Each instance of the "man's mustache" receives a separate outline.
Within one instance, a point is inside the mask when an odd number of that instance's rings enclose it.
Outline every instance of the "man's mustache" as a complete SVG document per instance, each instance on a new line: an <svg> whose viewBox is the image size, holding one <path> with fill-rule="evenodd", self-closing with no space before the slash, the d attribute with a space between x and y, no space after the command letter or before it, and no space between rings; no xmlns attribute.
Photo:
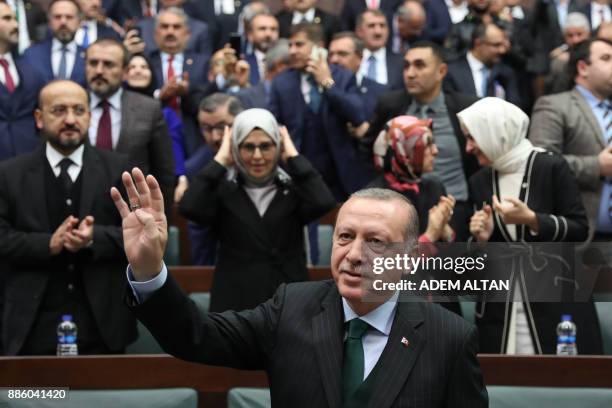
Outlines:
<svg viewBox="0 0 612 408"><path fill-rule="evenodd" d="M175 40L177 39L176 36L172 35L167 35L165 38L165 40Z"/></svg>

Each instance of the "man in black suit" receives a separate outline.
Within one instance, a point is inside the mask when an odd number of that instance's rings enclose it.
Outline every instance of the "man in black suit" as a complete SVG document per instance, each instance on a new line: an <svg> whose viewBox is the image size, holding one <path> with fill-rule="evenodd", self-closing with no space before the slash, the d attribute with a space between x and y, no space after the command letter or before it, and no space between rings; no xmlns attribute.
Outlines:
<svg viewBox="0 0 612 408"><path fill-rule="evenodd" d="M317 0L295 0L293 3L293 11L284 10L276 15L279 23L280 32L280 36L284 38L289 38L292 26L297 24L306 23L313 23L321 26L324 36L325 45L329 43L333 35L340 30L340 24L338 19L335 15L327 13L316 6Z"/></svg>
<svg viewBox="0 0 612 408"><path fill-rule="evenodd" d="M345 0L340 16L342 28L343 30L354 31L357 17L369 8L373 8L381 10L386 16L389 26L391 26L394 14L397 9L402 2L402 0Z"/></svg>
<svg viewBox="0 0 612 408"><path fill-rule="evenodd" d="M445 79L445 85L449 90L481 97L490 96L499 97L519 106L521 105L516 76L511 68L500 61L507 50L507 36L501 28L494 24L476 26L473 35L472 43L470 49L465 56L449 63L448 74Z"/></svg>
<svg viewBox="0 0 612 408"><path fill-rule="evenodd" d="M120 35L111 27L102 22L106 18L102 15L101 4L101 0L77 0L81 13L81 27L76 31L75 39L78 45L85 49L99 38L109 38L120 41L121 39Z"/></svg>
<svg viewBox="0 0 612 408"><path fill-rule="evenodd" d="M445 186L447 193L454 196L456 203L451 223L459 241L467 239L470 235L468 228L471 210L467 180L479 168L476 159L465 151L466 142L460 127L456 114L478 100L475 96L443 91L442 86L448 67L444 60L444 50L437 44L430 42L421 42L414 44L404 57L404 89L389 92L380 96L369 130L365 138L370 146L389 120L397 116L408 114L420 117L428 117L433 119L433 132L436 138L436 145L439 151L435 161L433 175L439 178Z"/></svg>
<svg viewBox="0 0 612 408"><path fill-rule="evenodd" d="M90 108L92 116L89 128L89 140L92 145L102 149L120 152L128 156L130 165L145 168L159 180L164 195L171 200L176 182L174 158L172 152L172 144L159 101L140 94L122 89L122 82L128 56L127 51L119 42L109 39L101 39L92 44L87 50L86 59L86 73L90 99ZM171 202L167 201L167 208L171 208Z"/></svg>
<svg viewBox="0 0 612 408"><path fill-rule="evenodd" d="M0 166L0 257L9 264L5 272L5 308L2 322L4 351L7 355L56 354L57 330L62 314L72 314L78 329L77 343L80 354L118 353L137 337L135 321L121 301L121 289L125 284L124 272L126 261L122 250L121 221L106 193L113 185L120 185L121 170L128 168L124 157L92 148L87 141L90 114L87 93L73 81L62 80L50 83L41 90L38 108L35 113L37 126L46 142L39 150L3 162Z"/></svg>
<svg viewBox="0 0 612 408"><path fill-rule="evenodd" d="M418 220L416 211L406 198L391 190L375 189L363 190L353 195L340 209L335 227L331 260L332 280L281 285L273 298L251 310L202 315L169 274L162 260L167 234L166 222L163 213L163 199L153 177L147 178L137 169L132 172L136 185L128 173L123 174L130 202L143 208L132 212L117 190L112 190L113 199L123 219L125 248L131 265L128 272L131 288L126 299L135 314L151 331L166 351L180 358L201 363L267 371L273 406L352 407L372 406L383 407L463 407L478 408L488 406L488 398L477 359L477 329L465 320L435 304L424 302L397 302L397 292L381 292L369 303L363 297L371 294L371 282L364 271L368 261L364 245L405 242L408 252L417 240ZM170 314L181 318L164 318Z"/></svg>
<svg viewBox="0 0 612 408"><path fill-rule="evenodd" d="M393 53L386 48L389 37L389 27L384 14L379 10L367 10L358 17L357 22L356 34L363 42L365 47L362 61L360 69L360 73L364 76L383 85L387 86L391 89L399 89L403 87L402 71L403 65L403 60L401 55Z"/></svg>

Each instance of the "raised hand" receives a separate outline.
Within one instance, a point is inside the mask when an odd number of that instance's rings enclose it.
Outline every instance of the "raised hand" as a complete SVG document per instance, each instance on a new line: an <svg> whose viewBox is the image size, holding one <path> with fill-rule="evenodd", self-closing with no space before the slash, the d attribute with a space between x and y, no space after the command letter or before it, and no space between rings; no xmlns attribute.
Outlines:
<svg viewBox="0 0 612 408"><path fill-rule="evenodd" d="M123 237L125 252L132 269L135 280L140 281L146 281L152 279L161 271L163 264L163 258L168 237L167 228L167 220L164 213L164 200L158 182L153 176L149 175L146 178L140 169L134 168L131 175L127 172L122 173L122 180L127 192L129 205L125 202L116 188L111 188L111 196L122 218Z"/></svg>
<svg viewBox="0 0 612 408"><path fill-rule="evenodd" d="M214 158L218 163L226 167L232 166L234 162L233 160L232 151L231 128L227 125L224 130L224 134L222 143L217 153Z"/></svg>
<svg viewBox="0 0 612 408"><path fill-rule="evenodd" d="M493 197L493 208L499 215L502 221L506 224L527 225L532 231L537 232L538 230L538 224L536 214L524 202L512 197L506 197L501 203L495 194Z"/></svg>
<svg viewBox="0 0 612 408"><path fill-rule="evenodd" d="M290 158L298 155L299 154L292 141L288 131L285 126L281 126L279 130L280 130L281 142L281 159L285 162Z"/></svg>
<svg viewBox="0 0 612 408"><path fill-rule="evenodd" d="M493 210L490 205L485 205L482 210L476 211L470 220L470 233L475 237L478 242L488 242L493 232L494 228L493 218L492 214Z"/></svg>

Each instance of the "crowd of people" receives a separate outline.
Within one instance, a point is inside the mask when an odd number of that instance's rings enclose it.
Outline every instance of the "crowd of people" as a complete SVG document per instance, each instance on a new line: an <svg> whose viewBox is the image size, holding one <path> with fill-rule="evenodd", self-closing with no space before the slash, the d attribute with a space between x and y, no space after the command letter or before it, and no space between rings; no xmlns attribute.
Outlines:
<svg viewBox="0 0 612 408"><path fill-rule="evenodd" d="M535 1L527 7L517 0L344 0L339 16L320 9L316 0L285 0L276 15L264 1L186 0L51 0L46 11L35 1L0 1L0 219L0 353L8 355L55 354L57 324L63 314L72 314L78 326L80 353L121 353L137 337L135 319L124 303L127 259L123 249L127 215L116 212L109 191L113 187L126 194L126 171L135 167L156 179L167 219L174 205L187 220L193 265L215 265L210 308L215 312L253 308L273 296L280 284L308 280L307 265L316 259L317 220L365 187L393 190L416 208L419 242L612 242L612 7L609 1ZM554 328L562 314L571 313L576 324L593 335L578 338L579 352L600 355L603 350L594 304L539 304L528 299L517 284L512 302L477 306L480 351L517 354L554 353ZM151 206L128 188L127 196L134 209ZM159 287L133 282L146 297ZM347 238L335 231L333 245ZM154 222L165 223L158 210ZM149 182L137 175L137 185Z"/></svg>

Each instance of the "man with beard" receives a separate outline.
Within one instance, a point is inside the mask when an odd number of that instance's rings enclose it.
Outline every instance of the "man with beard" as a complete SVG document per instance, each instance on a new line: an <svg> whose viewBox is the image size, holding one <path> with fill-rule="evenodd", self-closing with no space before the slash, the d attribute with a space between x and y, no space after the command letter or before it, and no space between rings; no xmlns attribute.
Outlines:
<svg viewBox="0 0 612 408"><path fill-rule="evenodd" d="M253 52L245 57L250 66L250 81L251 85L256 85L266 77L266 56L265 54L268 50L279 38L279 25L277 19L271 14L265 13L261 13L254 16L249 23L247 35L249 43L253 46Z"/></svg>
<svg viewBox="0 0 612 408"><path fill-rule="evenodd" d="M36 124L46 142L37 151L19 156L0 164L0 258L6 261L3 326L4 352L8 355L55 355L57 342L56 328L64 314L71 314L78 329L77 345L79 354L119 353L136 338L136 322L122 303L126 259L122 249L121 221L108 198L109 188L120 183L121 170L128 168L125 158L90 146L87 139L90 117L87 93L76 83L66 80L56 80L44 87L39 95L39 107L35 112Z"/></svg>
<svg viewBox="0 0 612 408"><path fill-rule="evenodd" d="M78 45L75 39L75 35L80 26L79 7L75 0L52 0L48 9L48 23L52 36L43 42L32 46L24 52L24 58L33 66L37 68L43 80L48 82L54 79L70 79L85 87L85 78L84 49Z"/></svg>
<svg viewBox="0 0 612 408"><path fill-rule="evenodd" d="M44 85L33 67L16 54L19 36L18 29L18 23L12 10L6 3L0 3L0 119L0 161L24 153L34 150L39 143L32 113L36 107L36 101L39 90Z"/></svg>
<svg viewBox="0 0 612 408"><path fill-rule="evenodd" d="M170 210L175 183L175 166L172 151L172 144L159 102L141 94L121 89L121 86L128 56L127 51L119 42L109 39L101 39L92 44L88 49L86 55L86 73L90 99L91 119L89 129L89 142L100 149L116 151L128 155L130 166L145 168L159 180L163 192L168 201L165 207Z"/></svg>
<svg viewBox="0 0 612 408"><path fill-rule="evenodd" d="M340 23L338 18L334 15L326 12L316 6L318 0L294 0L291 5L292 10L283 10L276 15L280 26L280 36L284 38L289 38L292 27L298 24L309 23L315 24L320 26L322 31L325 45L329 44L333 35L340 30Z"/></svg>

